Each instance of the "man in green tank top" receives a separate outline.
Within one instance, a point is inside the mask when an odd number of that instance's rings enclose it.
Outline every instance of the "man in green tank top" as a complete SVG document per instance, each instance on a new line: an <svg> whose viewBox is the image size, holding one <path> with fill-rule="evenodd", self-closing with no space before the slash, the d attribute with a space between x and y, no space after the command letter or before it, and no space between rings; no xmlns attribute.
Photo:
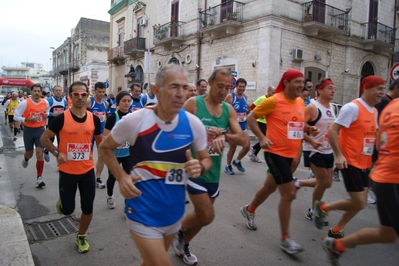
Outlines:
<svg viewBox="0 0 399 266"><path fill-rule="evenodd" d="M228 94L232 78L230 71L224 68L216 68L212 74L208 81L210 88L209 92L204 96L199 96L193 97L186 101L184 107L187 111L196 115L203 123L207 130L208 142L208 152L212 161L212 166L208 173L196 179L190 178L187 185L187 190L194 207L194 212L186 214L182 222L182 227L173 241L172 246L177 255L183 257L184 262L189 265L194 265L198 263L197 257L188 250L189 243L201 229L202 227L211 223L214 218L214 211L213 204L216 198L219 194L219 184L223 149L225 145L225 141L242 146L245 142L244 135L238 122L236 117L236 113L232 106L223 101Z"/></svg>

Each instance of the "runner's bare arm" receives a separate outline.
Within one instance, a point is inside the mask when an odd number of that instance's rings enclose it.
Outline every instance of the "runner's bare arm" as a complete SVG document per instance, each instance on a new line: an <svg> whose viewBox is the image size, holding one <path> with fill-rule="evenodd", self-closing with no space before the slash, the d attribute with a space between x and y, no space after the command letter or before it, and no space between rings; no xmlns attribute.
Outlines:
<svg viewBox="0 0 399 266"><path fill-rule="evenodd" d="M261 147L269 149L270 147L273 143L267 138L266 137L260 129L257 123L256 119L258 118L255 113L251 111L247 117L247 121L246 119L248 125L251 130L259 140Z"/></svg>
<svg viewBox="0 0 399 266"><path fill-rule="evenodd" d="M230 92L226 97L224 101L229 104L232 104L232 95Z"/></svg>
<svg viewBox="0 0 399 266"><path fill-rule="evenodd" d="M185 164L185 169L188 174L193 178L196 178L207 173L211 167L212 163L209 156L207 147L205 149L200 151L196 151L196 157L197 159L192 158L190 150L186 151L187 162Z"/></svg>
<svg viewBox="0 0 399 266"><path fill-rule="evenodd" d="M138 180L140 177L128 175L119 164L113 151L116 148L121 145L114 140L110 133L101 143L99 146L98 151L99 156L101 157L108 168L115 177L118 182L120 187L120 191L123 196L128 199L140 196L142 192L134 186L133 181Z"/></svg>
<svg viewBox="0 0 399 266"><path fill-rule="evenodd" d="M196 97L191 97L191 98L187 100L183 106L184 109L189 112L195 115L196 115L197 109Z"/></svg>
<svg viewBox="0 0 399 266"><path fill-rule="evenodd" d="M338 143L338 133L339 131L343 126L339 124L335 123L333 123L328 130L328 139L333 150L335 155L335 162L336 166L340 169L345 168L347 168L347 162L343 155Z"/></svg>

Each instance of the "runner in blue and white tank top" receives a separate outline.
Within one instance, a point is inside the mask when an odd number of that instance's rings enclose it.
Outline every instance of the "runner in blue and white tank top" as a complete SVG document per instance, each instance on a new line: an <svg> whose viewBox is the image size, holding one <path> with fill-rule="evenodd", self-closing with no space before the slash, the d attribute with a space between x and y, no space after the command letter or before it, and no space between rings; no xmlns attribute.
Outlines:
<svg viewBox="0 0 399 266"><path fill-rule="evenodd" d="M107 115L107 119L111 114L115 113L117 107L116 100L116 99L113 92L111 92L110 91L109 96L107 100L108 104L107 113L106 113Z"/></svg>
<svg viewBox="0 0 399 266"><path fill-rule="evenodd" d="M334 122L336 118L333 104L330 103L333 99L335 91L334 83L329 79L322 79L316 86L316 90L318 94L318 98L307 105L305 114L309 125L317 127L319 131L318 135L314 136L305 135L304 151L305 150L309 151L309 160L310 166L316 178L300 180L295 180L295 185L298 189L303 186L310 187L314 187L311 204L311 206L306 214L306 219L313 220L313 205L315 201L320 201L323 196L325 190L331 186L333 175L334 158L333 151L328 139L328 129ZM325 220L324 224L328 224Z"/></svg>
<svg viewBox="0 0 399 266"><path fill-rule="evenodd" d="M150 90L150 91L142 96L141 99L142 105L145 106L149 106L157 104L158 101L156 96L153 92L151 87Z"/></svg>
<svg viewBox="0 0 399 266"><path fill-rule="evenodd" d="M241 172L245 172L245 168L241 164L241 160L248 152L250 148L250 144L249 135L247 129L246 118L249 111L249 106L246 98L245 91L247 83L245 79L239 78L236 82L236 92L231 93L226 97L225 102L231 104L236 112L238 122L245 135L246 141L239 153L236 159L232 161L234 154L236 150L236 145L230 144L229 150L227 154L227 164L225 167L225 172L230 175L233 175L234 173L232 166L233 165Z"/></svg>
<svg viewBox="0 0 399 266"><path fill-rule="evenodd" d="M144 108L144 107L140 99L141 91L141 86L138 84L135 83L130 86L130 93L132 98L131 105L129 108L129 112L133 112L141 109Z"/></svg>
<svg viewBox="0 0 399 266"><path fill-rule="evenodd" d="M101 132L103 135L105 126L106 116L106 112L108 107L108 103L105 98L105 94L106 88L104 82L96 82L94 89L94 96L87 99L86 106L87 109L100 119L101 125ZM102 182L101 177L102 172L104 167L104 163L100 157L97 158L95 173L96 177L96 183L97 187L102 189L106 187L104 183ZM91 149L93 149L94 145L94 139L93 137Z"/></svg>

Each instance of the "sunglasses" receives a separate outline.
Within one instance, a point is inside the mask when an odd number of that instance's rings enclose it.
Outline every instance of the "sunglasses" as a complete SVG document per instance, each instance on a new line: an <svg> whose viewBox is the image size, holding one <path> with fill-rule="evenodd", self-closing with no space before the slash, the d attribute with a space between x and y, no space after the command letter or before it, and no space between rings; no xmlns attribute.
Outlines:
<svg viewBox="0 0 399 266"><path fill-rule="evenodd" d="M74 97L78 97L81 96L83 98L88 96L88 93L84 92L79 93L77 92L73 92L71 93Z"/></svg>

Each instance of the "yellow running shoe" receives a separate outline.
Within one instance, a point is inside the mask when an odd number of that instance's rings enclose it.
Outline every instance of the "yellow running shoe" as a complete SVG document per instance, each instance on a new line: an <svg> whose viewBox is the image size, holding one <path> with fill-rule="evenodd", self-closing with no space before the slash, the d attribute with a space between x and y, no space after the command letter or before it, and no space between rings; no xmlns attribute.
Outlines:
<svg viewBox="0 0 399 266"><path fill-rule="evenodd" d="M85 253L89 251L90 246L86 239L86 234L77 234L76 241L78 247L78 251L81 253Z"/></svg>

